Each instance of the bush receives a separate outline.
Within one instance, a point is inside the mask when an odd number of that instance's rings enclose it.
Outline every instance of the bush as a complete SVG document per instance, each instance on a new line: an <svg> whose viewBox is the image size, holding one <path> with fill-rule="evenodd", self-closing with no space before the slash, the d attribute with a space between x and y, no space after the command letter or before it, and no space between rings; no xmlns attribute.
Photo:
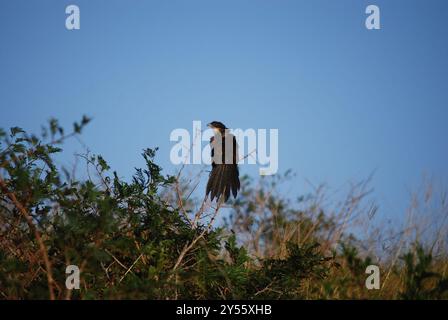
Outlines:
<svg viewBox="0 0 448 320"><path fill-rule="evenodd" d="M364 206L367 182L357 183L344 200L330 208L322 203L326 198L321 187L315 188L315 193L298 197L295 202L282 196L278 191L281 182L290 178L290 173L270 179L263 178L256 183L248 177L242 177L242 189L237 199L232 203L221 227L214 227L223 204L195 200L190 197L194 188L182 178L181 172L175 177L162 174L162 168L153 162L157 149L145 149L142 154L145 163L128 182L110 168L103 156L88 153L77 156L85 161L88 178L80 180L67 169L58 167L54 159L67 139L80 133L90 120L84 116L68 135L53 118L43 130L41 136L31 135L16 126L8 132L0 131L0 298L9 299L283 299L447 299L448 281L446 277L448 262L443 240L446 230L438 223L435 242L439 251L436 260L432 250L425 250L422 245L407 246L412 240L405 231L389 236L373 232L369 238L359 239L346 231L358 225L363 216L370 220L377 208L373 205ZM379 265L381 272L381 290L365 289L365 268L371 264ZM69 264L78 266L81 273L80 290L66 289L66 268ZM388 240L386 248L379 255L376 251L383 239L398 239L395 244ZM403 264L396 263L399 256ZM429 203L426 193L424 203Z"/></svg>
<svg viewBox="0 0 448 320"><path fill-rule="evenodd" d="M146 149L142 154L146 167L138 169L130 182L123 181L116 172L110 173L110 167L101 155L81 155L88 167L96 172L96 178L79 181L65 169L59 169L54 163L54 155L62 151L61 146L67 138L80 133L89 120L85 116L81 122L74 124L73 132L66 136L56 120L52 120L40 138L28 134L20 128L11 128L9 136L3 130L0 134L2 141L0 152L0 237L0 289L4 299L121 299L125 298L150 299L298 298L302 279L313 276L324 277L326 260L316 249L318 245L300 247L294 244L288 245L288 253L284 258L253 260L243 247L237 245L236 237L227 233L221 228L212 228L220 207L206 209L203 204L195 219L181 207L171 204L161 197L161 189L174 187L176 181L174 177L161 175L162 170L154 161L156 150ZM67 265L77 265L81 272L81 290L68 290L65 286Z"/></svg>

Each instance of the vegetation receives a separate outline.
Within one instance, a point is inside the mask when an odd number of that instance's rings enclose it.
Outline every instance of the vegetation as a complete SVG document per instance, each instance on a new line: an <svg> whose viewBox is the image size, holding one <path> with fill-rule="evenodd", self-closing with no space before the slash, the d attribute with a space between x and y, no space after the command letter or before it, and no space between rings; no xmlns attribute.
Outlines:
<svg viewBox="0 0 448 320"><path fill-rule="evenodd" d="M444 223L448 213L444 197L437 207L436 225L430 225L430 237L418 231L419 222L392 233L372 228L371 221L377 209L374 204L367 202L368 181L353 185L346 198L332 207L326 204L325 187L318 187L309 195L299 197L296 202L286 199L278 192L280 184L291 177L290 173L270 179L266 178L255 181L246 176L242 180L242 191L236 201L228 205L192 199L194 184L181 169L177 176L165 176L154 160L156 149L143 150L144 168L137 169L129 182L113 171L102 156L88 153L77 156L85 161L88 179L76 179L76 173L56 165L55 156L67 138L80 134L89 119L85 116L68 135L54 119L43 130L41 136L32 135L17 127L0 133L0 298L5 299L283 299L446 299L448 295L448 260L446 248L447 229ZM381 289L367 291L365 268L371 264L379 265L381 272ZM65 287L67 265L77 265L81 273L80 290L70 290ZM423 204L430 204L435 197L433 193L424 195ZM348 232L359 228L358 237ZM412 210L422 209L415 203Z"/></svg>

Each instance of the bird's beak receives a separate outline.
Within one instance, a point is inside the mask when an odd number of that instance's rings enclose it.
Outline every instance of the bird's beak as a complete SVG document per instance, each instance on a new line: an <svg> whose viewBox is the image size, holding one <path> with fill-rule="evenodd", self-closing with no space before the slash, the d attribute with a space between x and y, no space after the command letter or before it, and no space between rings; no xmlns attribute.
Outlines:
<svg viewBox="0 0 448 320"><path fill-rule="evenodd" d="M212 128L211 123L209 123L208 122L207 127Z"/></svg>

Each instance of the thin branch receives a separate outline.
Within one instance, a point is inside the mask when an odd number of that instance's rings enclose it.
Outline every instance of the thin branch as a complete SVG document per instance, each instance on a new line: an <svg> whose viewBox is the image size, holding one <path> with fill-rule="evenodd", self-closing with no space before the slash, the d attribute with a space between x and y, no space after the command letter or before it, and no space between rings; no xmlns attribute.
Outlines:
<svg viewBox="0 0 448 320"><path fill-rule="evenodd" d="M120 284L125 277L132 269L135 265L140 259L141 257L142 259L143 254L140 254L139 256L134 262L128 269L125 273L121 278L119 281Z"/></svg>
<svg viewBox="0 0 448 320"><path fill-rule="evenodd" d="M199 240L205 235L205 233L209 231L212 226L221 206L223 202L223 197L222 197L219 202L212 217L209 222L207 227L201 232L201 234L196 237L190 244L186 245L185 245L176 262L172 270L173 271L175 271L179 266L187 253L197 242Z"/></svg>

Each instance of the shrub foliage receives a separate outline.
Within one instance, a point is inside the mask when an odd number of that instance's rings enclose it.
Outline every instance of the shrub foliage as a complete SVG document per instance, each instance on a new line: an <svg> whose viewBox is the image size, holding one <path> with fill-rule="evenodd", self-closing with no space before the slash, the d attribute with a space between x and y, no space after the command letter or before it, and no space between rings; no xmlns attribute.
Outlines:
<svg viewBox="0 0 448 320"><path fill-rule="evenodd" d="M318 208L307 211L295 208L293 204L271 194L265 189L256 189L250 179L244 178L242 195L232 204L231 213L222 227L215 227L221 204L200 203L192 204L188 196L179 191L180 177L166 176L154 160L156 149L143 150L144 167L135 170L134 176L128 182L111 169L103 156L88 153L77 156L85 161L87 175L86 179L76 179L76 173L57 165L56 157L67 138L80 134L89 121L86 116L75 124L68 135L54 118L38 137L16 127L0 133L0 298L7 299L269 299L343 298L376 297L363 289L364 267L372 262L370 258L359 258L356 249L345 244L345 238L340 234L334 247L327 245L331 229L335 230L337 223ZM412 252L405 255L403 290L396 293L395 298L443 298L446 291L446 281L443 276L429 271L433 264L429 256L419 248L417 265ZM67 265L78 265L81 275L80 290L66 289ZM431 286L423 288L423 281L430 276L438 278ZM167 197L170 192L177 195L173 198Z"/></svg>

